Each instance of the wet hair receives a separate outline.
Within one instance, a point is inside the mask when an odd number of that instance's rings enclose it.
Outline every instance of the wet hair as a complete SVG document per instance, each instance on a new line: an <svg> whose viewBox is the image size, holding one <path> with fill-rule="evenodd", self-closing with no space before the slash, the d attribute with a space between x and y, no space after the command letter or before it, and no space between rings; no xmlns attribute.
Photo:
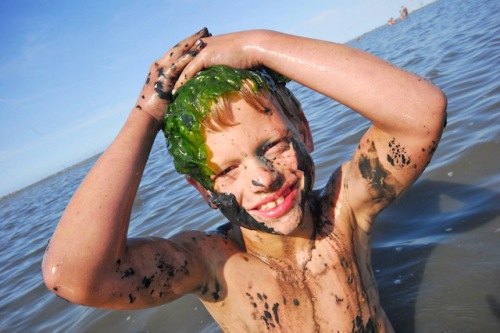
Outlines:
<svg viewBox="0 0 500 333"><path fill-rule="evenodd" d="M270 102L290 119L304 121L300 104L290 90L285 87L286 79L275 72L264 69L254 71L238 69L225 66L214 66L200 72L176 91L173 97L173 101L166 110L164 120L164 131L167 142L168 151L173 158L176 171L182 174L187 174L208 189L213 190L213 182L211 178L215 173L208 165L209 150L205 142L205 130L219 131L229 126L235 125L230 106L233 99L240 98L261 112L269 112L268 103Z"/></svg>

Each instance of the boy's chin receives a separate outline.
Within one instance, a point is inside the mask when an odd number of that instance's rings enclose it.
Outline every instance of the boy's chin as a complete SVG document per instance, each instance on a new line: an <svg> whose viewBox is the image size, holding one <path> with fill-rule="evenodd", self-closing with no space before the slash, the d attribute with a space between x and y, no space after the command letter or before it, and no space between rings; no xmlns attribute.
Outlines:
<svg viewBox="0 0 500 333"><path fill-rule="evenodd" d="M283 216L278 218L271 219L267 219L257 216L250 214L254 219L266 227L261 230L257 230L274 234L283 235L287 236L293 234L301 224L303 220L303 210L297 206L297 207Z"/></svg>
<svg viewBox="0 0 500 333"><path fill-rule="evenodd" d="M275 234L286 236L289 236L294 234L297 230L301 224L301 221L296 220L294 221L281 221L277 223L270 223L268 226L274 230L275 230Z"/></svg>
<svg viewBox="0 0 500 333"><path fill-rule="evenodd" d="M259 216L248 211L241 207L232 193L223 193L213 192L211 203L217 206L222 213L232 223L244 228L272 234L283 235L290 235L300 226L303 219L305 204L307 201L304 197L297 200L292 208L282 215L278 217L274 218Z"/></svg>

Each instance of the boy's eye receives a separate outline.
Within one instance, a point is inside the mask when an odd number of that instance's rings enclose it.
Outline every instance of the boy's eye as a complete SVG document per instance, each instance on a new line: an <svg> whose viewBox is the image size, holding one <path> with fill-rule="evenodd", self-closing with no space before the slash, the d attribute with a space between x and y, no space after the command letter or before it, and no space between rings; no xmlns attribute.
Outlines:
<svg viewBox="0 0 500 333"><path fill-rule="evenodd" d="M224 176L228 174L237 168L235 167L237 166L231 166L227 168L223 170L223 171L216 175L216 178Z"/></svg>
<svg viewBox="0 0 500 333"><path fill-rule="evenodd" d="M224 188L237 180L238 176L238 165L234 165L227 168L215 175L212 175L211 178L214 183L214 188L215 188L220 191L224 191Z"/></svg>
<svg viewBox="0 0 500 333"><path fill-rule="evenodd" d="M272 155L270 156L275 156L281 154L290 149L290 138L283 138L281 139L276 141L266 146L264 154L267 156Z"/></svg>

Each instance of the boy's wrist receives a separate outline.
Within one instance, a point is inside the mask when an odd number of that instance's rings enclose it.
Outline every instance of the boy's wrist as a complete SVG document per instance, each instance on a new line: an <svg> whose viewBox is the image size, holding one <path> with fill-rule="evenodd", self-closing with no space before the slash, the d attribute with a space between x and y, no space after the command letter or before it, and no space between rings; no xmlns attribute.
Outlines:
<svg viewBox="0 0 500 333"><path fill-rule="evenodd" d="M273 42L269 41L273 38L273 31L267 30L255 30L251 31L249 37L246 42L248 46L245 49L251 59L258 59L259 65L264 65L264 59L266 55L267 57L268 44Z"/></svg>
<svg viewBox="0 0 500 333"><path fill-rule="evenodd" d="M160 119L147 110L140 108L137 107L131 112L134 113L139 117L144 118L147 122L148 127L156 132L160 131L163 127L163 117L160 118Z"/></svg>

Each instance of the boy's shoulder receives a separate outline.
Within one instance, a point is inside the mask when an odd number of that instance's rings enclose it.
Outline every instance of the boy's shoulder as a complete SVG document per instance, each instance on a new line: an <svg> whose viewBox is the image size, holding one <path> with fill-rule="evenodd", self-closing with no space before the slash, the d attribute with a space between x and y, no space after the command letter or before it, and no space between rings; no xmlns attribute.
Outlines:
<svg viewBox="0 0 500 333"><path fill-rule="evenodd" d="M194 230L184 231L177 234L170 239L183 247L194 255L213 259L217 256L229 256L237 252L241 252L241 247L240 242L236 234L235 226L228 222L220 225L214 229L209 231L202 231Z"/></svg>
<svg viewBox="0 0 500 333"><path fill-rule="evenodd" d="M346 162L338 167L329 178L324 186L313 191L309 198L309 205L317 223L318 232L326 235L334 231L334 223L337 227L348 228L352 228L353 224L353 213L351 209L351 205L347 202L347 186L344 178L345 174L345 169L349 162Z"/></svg>

